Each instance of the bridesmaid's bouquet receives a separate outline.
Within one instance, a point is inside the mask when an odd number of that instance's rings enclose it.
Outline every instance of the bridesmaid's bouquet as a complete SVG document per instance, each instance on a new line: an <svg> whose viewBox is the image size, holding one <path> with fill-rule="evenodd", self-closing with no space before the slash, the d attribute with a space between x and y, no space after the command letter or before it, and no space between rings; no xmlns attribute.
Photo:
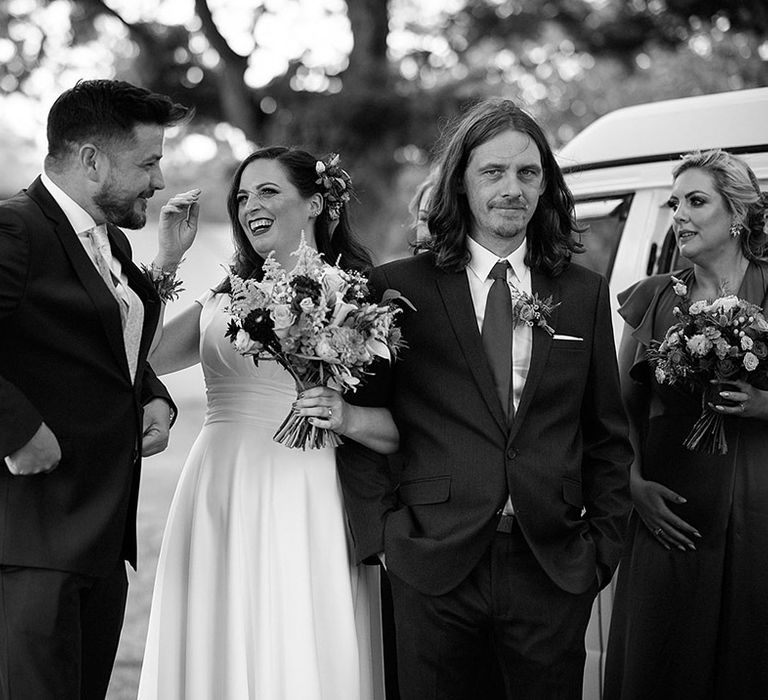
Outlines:
<svg viewBox="0 0 768 700"><path fill-rule="evenodd" d="M740 379L762 389L768 387L768 324L761 308L734 295L726 294L715 299L690 302L687 286L679 279L672 277L674 291L681 301L673 310L678 322L668 329L662 342L653 344L647 353L659 384L699 385L702 393L702 413L684 442L687 449L708 454L726 454L728 449L724 429L724 416L710 409L709 403L727 404L718 394L723 389L722 385Z"/></svg>
<svg viewBox="0 0 768 700"><path fill-rule="evenodd" d="M404 344L395 319L402 310L394 301L405 299L397 292L388 289L378 304L370 300L366 277L362 273L345 270L324 261L321 254L306 244L303 235L299 248L291 254L297 257L296 267L288 273L270 254L264 263L262 280L244 279L230 272L231 300L229 311L232 315L226 335L240 354L252 357L255 364L262 360L275 360L293 376L299 393L313 386L330 386L342 392L357 390L376 358L392 361ZM340 438L332 431L312 426L306 418L291 411L274 435L276 441L292 448L317 448L340 445Z"/></svg>

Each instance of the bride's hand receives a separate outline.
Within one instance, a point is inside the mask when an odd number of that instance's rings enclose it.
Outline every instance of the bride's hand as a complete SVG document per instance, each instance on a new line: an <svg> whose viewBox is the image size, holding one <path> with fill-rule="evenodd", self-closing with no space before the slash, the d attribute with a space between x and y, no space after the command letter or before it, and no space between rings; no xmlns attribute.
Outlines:
<svg viewBox="0 0 768 700"><path fill-rule="evenodd" d="M183 257L194 241L197 233L200 206L199 205L200 189L194 189L171 197L161 209L158 231L158 251L153 264L157 267L167 271L174 271Z"/></svg>
<svg viewBox="0 0 768 700"><path fill-rule="evenodd" d="M328 429L340 434L344 434L347 427L347 410L348 406L338 391L327 387L313 387L302 392L294 405L294 410L300 415L307 417L311 424L319 428Z"/></svg>

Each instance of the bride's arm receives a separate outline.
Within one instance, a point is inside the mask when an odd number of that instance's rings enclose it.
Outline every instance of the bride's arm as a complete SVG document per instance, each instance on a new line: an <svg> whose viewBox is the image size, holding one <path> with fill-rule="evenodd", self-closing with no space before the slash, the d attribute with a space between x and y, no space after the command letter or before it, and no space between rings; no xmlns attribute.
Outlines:
<svg viewBox="0 0 768 700"><path fill-rule="evenodd" d="M385 408L359 406L346 402L338 391L325 387L314 387L303 392L295 404L298 414L308 417L315 426L332 430L340 435L345 436L381 454L392 454L399 449L399 433L389 410Z"/></svg>
<svg viewBox="0 0 768 700"><path fill-rule="evenodd" d="M200 339L199 322L202 306L196 302L163 326L157 333L149 358L149 363L157 375L163 375L189 367L199 362L199 343Z"/></svg>
<svg viewBox="0 0 768 700"><path fill-rule="evenodd" d="M158 229L158 251L150 267L142 266L149 281L155 288L162 302L159 320L149 353L150 357L155 353L161 341L164 330L165 309L167 302L177 297L180 284L176 277L177 270L185 255L192 245L197 235L200 208L199 201L201 190L195 189L174 196L161 208Z"/></svg>

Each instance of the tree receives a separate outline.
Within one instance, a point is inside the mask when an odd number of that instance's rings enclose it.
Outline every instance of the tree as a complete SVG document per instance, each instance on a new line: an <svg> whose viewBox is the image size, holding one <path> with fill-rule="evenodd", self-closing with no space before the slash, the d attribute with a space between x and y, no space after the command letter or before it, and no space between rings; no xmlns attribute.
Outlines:
<svg viewBox="0 0 768 700"><path fill-rule="evenodd" d="M641 101L767 84L768 11L763 0L645 0L593 2L586 0L466 0L455 9L423 17L418 0L348 0L345 8L329 7L328 13L345 14L353 42L344 66L310 65L306 55L293 56L284 70L263 85L248 79L259 51L258 28L273 18L269 4L261 0L238 4L238 29L248 42L238 42L215 0L193 0L194 21L169 23L154 19L126 19L128 5L120 0L39 0L12 17L7 3L0 5L0 93L35 92L40 70L57 71L68 48L89 47L113 62L115 74L197 106L198 124L227 122L238 128L254 143L294 143L316 151L342 150L345 165L352 171L366 205L363 226L371 241L403 233L396 222L405 221L403 201L413 175L423 174L440 126L466 102L496 93L521 100L546 126L556 146L608 109ZM65 8L70 31L52 32L46 12L62 14ZM302 0L284 0L280 12ZM394 203L390 192L404 190Z"/></svg>

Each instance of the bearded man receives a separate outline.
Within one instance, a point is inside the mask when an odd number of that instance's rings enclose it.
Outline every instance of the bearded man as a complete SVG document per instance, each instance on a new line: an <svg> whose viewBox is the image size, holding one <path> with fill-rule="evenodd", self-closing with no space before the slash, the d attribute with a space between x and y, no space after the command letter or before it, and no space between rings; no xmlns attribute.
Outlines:
<svg viewBox="0 0 768 700"><path fill-rule="evenodd" d="M0 697L7 699L105 698L123 621L127 590L125 559L136 567L136 510L141 459L165 449L175 406L146 361L162 305L154 282L165 280L162 268L144 274L131 262L129 241L118 227L141 228L145 224L147 200L164 185L160 164L165 128L190 118L192 111L168 98L119 80L82 81L58 97L47 117L48 150L43 173L28 188L0 205L0 455L6 464L0 466ZM163 226L190 244L198 218L195 192ZM159 255L161 267L179 262Z"/></svg>

